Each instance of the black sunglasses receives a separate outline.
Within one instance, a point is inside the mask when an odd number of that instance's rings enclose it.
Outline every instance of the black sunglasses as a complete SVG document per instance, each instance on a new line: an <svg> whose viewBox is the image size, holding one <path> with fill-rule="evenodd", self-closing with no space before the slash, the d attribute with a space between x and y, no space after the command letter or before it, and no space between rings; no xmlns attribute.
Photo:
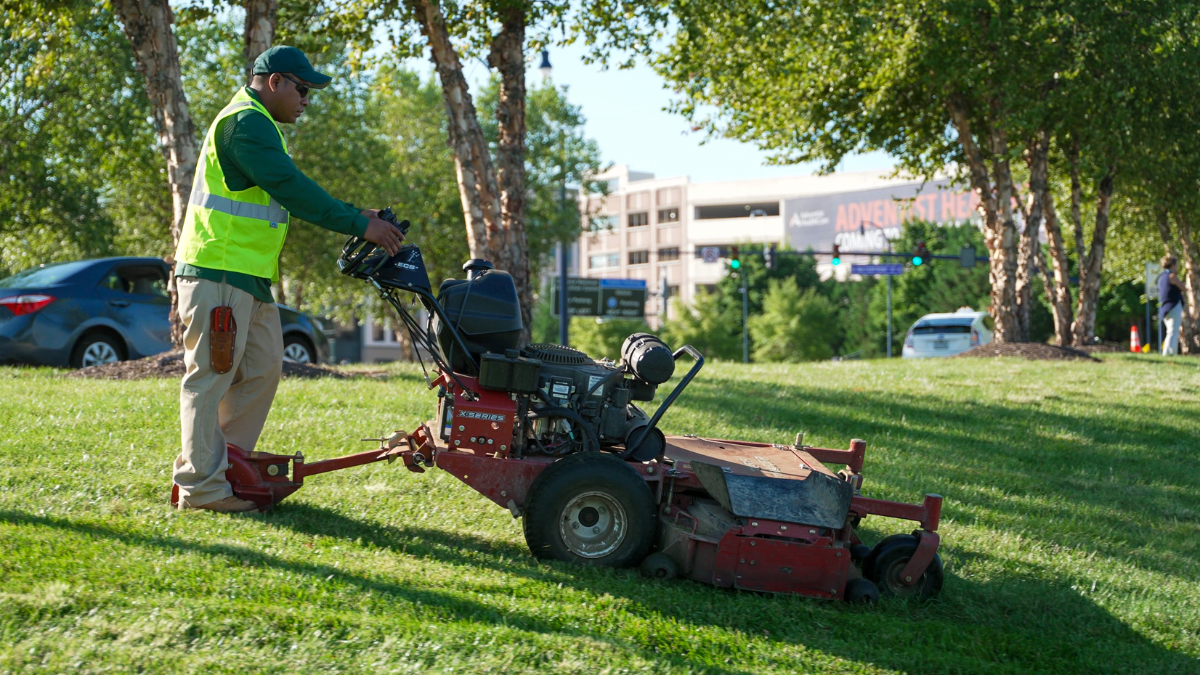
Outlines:
<svg viewBox="0 0 1200 675"><path fill-rule="evenodd" d="M301 98L307 97L312 87L284 73L279 73L281 77L294 83L297 92Z"/></svg>

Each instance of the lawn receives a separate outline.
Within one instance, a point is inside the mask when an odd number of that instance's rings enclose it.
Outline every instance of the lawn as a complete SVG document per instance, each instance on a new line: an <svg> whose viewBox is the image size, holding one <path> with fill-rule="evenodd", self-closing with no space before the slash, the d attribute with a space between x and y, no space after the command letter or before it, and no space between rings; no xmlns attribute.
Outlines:
<svg viewBox="0 0 1200 675"><path fill-rule="evenodd" d="M788 443L799 430L810 444L844 448L853 436L868 441L864 495L917 503L926 491L945 495L941 553L947 572L943 593L930 604L889 601L870 607L718 589L688 581L652 582L630 572L534 562L526 550L517 521L439 470L413 475L397 464L374 465L316 477L274 512L242 517L169 510L170 464L178 449L177 381L88 382L43 369L0 368L0 672L338 673L342 672L793 673L1200 673L1200 360L1109 355L1102 363L959 359L936 362L853 362L792 366L708 365L663 423L668 432ZM431 415L435 401L415 369L395 365L386 377L283 382L259 450L303 453L310 461L368 448L357 439L412 426ZM910 525L871 518L863 524L868 543Z"/></svg>

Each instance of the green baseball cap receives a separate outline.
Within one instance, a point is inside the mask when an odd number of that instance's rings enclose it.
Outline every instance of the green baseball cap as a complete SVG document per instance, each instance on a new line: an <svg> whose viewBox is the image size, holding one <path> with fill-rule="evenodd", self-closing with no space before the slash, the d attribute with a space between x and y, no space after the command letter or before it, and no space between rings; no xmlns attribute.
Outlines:
<svg viewBox="0 0 1200 675"><path fill-rule="evenodd" d="M322 89L330 83L331 77L316 71L312 66L303 52L297 48L284 45L278 45L270 48L257 57L254 64L253 74L289 73L309 84L315 89Z"/></svg>

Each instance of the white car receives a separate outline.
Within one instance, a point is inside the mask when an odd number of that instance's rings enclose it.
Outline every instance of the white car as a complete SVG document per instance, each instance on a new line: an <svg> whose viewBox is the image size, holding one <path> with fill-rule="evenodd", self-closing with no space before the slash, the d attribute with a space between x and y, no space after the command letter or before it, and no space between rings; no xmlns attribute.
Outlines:
<svg viewBox="0 0 1200 675"><path fill-rule="evenodd" d="M923 316L909 329L904 341L902 352L902 358L919 358L951 356L993 341L992 321L987 312L976 311L968 307L964 307L953 313L934 313Z"/></svg>

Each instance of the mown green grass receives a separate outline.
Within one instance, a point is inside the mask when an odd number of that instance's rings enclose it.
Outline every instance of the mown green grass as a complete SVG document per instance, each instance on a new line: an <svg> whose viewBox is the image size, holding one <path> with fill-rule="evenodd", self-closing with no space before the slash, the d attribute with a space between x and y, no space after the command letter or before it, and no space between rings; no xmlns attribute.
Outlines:
<svg viewBox="0 0 1200 675"><path fill-rule="evenodd" d="M800 430L811 444L843 448L853 436L868 440L866 495L918 503L925 491L945 495L941 553L948 573L942 596L924 606L891 600L873 608L717 589L688 581L650 582L631 572L534 562L512 517L441 471L413 475L394 463L317 476L273 513L240 517L169 510L170 463L178 448L177 381L82 381L45 370L0 368L0 672L463 672L1200 673L1200 361L1117 356L1094 363L959 359L937 362L868 362L798 366L709 365L665 421L666 431L786 443ZM435 403L414 369L394 366L387 378L283 382L259 449L324 458L365 448L357 439L428 419ZM912 526L876 518L863 524L868 542Z"/></svg>

